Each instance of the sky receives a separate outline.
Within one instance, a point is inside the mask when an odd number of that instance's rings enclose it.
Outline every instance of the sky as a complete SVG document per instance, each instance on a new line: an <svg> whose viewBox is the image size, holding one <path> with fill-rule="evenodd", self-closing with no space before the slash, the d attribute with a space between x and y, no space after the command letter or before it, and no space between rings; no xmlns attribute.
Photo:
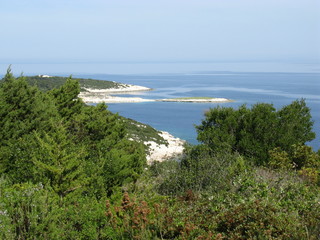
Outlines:
<svg viewBox="0 0 320 240"><path fill-rule="evenodd" d="M30 0L26 1L16 0L0 0L0 64L54 64L77 63L81 64L90 63L155 63L226 62L260 62L269 61L278 62L320 63L320 0L156 0Z"/></svg>

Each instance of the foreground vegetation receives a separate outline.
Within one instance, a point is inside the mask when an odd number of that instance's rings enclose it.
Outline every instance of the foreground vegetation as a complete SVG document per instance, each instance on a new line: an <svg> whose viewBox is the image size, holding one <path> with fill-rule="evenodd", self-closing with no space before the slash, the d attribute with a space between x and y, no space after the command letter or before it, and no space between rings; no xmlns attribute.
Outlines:
<svg viewBox="0 0 320 240"><path fill-rule="evenodd" d="M70 78L60 87L44 92L28 84L24 77L14 78L9 69L0 87L0 239L318 239L320 235L320 154L304 143L314 138L310 111L303 100L297 100L277 111L271 104L257 104L249 108L244 105L238 109L226 108L215 108L208 111L201 125L197 126L199 145L187 147L184 158L180 161L167 161L146 166L144 146L138 142L129 140L128 129L129 124L133 135L137 134L139 123L130 122L108 111L106 105L87 106L77 97L80 90L78 81ZM144 127L146 136L153 131Z"/></svg>

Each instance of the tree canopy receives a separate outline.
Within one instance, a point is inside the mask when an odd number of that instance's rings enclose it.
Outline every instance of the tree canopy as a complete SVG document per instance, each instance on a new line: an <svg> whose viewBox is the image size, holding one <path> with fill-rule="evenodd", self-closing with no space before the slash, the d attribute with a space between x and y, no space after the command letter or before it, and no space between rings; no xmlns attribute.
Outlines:
<svg viewBox="0 0 320 240"><path fill-rule="evenodd" d="M59 88L46 92L41 92L35 87L29 85L24 77L15 78L9 69L0 88L0 172L6 174L12 181L19 183L30 181L34 183L40 182L49 184L59 195L63 196L75 190L93 193L98 197L106 194L110 194L115 187L120 186L125 182L135 181L142 171L145 161L144 149L139 143L130 141L127 138L125 127L117 115L107 110L107 106L103 104L96 106L86 106L78 96L80 89L78 81L70 78Z"/></svg>
<svg viewBox="0 0 320 240"><path fill-rule="evenodd" d="M200 125L196 126L198 133L198 140L209 147L212 151L237 152L246 157L254 159L261 164L269 160L269 151L277 147L285 151L289 150L292 144L303 144L314 139L316 134L312 131L313 122L311 118L310 109L306 106L305 99L295 101L277 111L272 104L260 103L256 104L249 108L245 105L240 106L238 109L217 107L205 113L205 118Z"/></svg>

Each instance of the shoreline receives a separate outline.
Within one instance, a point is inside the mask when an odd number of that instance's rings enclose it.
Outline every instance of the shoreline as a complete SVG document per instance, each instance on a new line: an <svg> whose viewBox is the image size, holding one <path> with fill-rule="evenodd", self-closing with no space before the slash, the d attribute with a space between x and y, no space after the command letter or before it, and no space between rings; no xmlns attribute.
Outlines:
<svg viewBox="0 0 320 240"><path fill-rule="evenodd" d="M148 147L149 147L149 155L148 153L146 157L148 166L154 162L160 162L172 159L177 160L178 160L183 156L184 148L185 150L184 144L185 146L186 141L176 137L165 131L160 131L159 135L160 135L169 143L167 144L156 144L158 143L151 141L147 141L143 143Z"/></svg>
<svg viewBox="0 0 320 240"><path fill-rule="evenodd" d="M145 99L138 97L119 97L108 95L103 96L99 95L91 95L79 94L79 98L80 98L86 103L132 103L151 102L155 102L155 100L149 99Z"/></svg>
<svg viewBox="0 0 320 240"><path fill-rule="evenodd" d="M187 99L161 99L156 101L167 102L179 102L196 103L208 103L213 102L211 103L226 102L230 102L234 101L229 99L223 98L205 98L201 99L197 98L191 98Z"/></svg>
<svg viewBox="0 0 320 240"><path fill-rule="evenodd" d="M85 90L86 91L81 91L78 97L82 99L85 103L103 103L101 102L108 103L133 103L149 101L154 101L152 100L144 99L137 97L120 97L112 96L111 94L127 93L136 92L150 91L153 89L145 87L136 85L125 84L121 84L118 88L97 89L87 88L81 88Z"/></svg>
<svg viewBox="0 0 320 240"><path fill-rule="evenodd" d="M84 93L121 93L131 92L142 91L150 91L153 89L146 87L137 85L125 84L120 84L118 88L97 89L87 88L83 87L83 89L86 91L79 94Z"/></svg>
<svg viewBox="0 0 320 240"><path fill-rule="evenodd" d="M114 94L118 94L127 93L127 94L146 91L150 91L153 89L145 87L134 85L125 84L121 84L119 88L98 89L84 88L85 91L80 92L79 97L86 103L130 103L153 102L170 102L193 103L215 103L232 102L232 100L224 98L192 97L185 98L167 99L146 99L138 97L127 97L111 96ZM173 159L178 160L182 158L184 153L186 141L176 137L167 132L163 131L159 131L159 135L168 143L166 144L159 144L153 141L147 141L143 142L148 149L148 153L146 156L148 166L154 162L160 162Z"/></svg>
<svg viewBox="0 0 320 240"><path fill-rule="evenodd" d="M150 91L153 89L145 87L136 85L123 84L118 88L99 89L83 88L85 91L80 92L78 96L80 98L86 103L131 103L154 102L171 102L194 103L218 103L231 102L234 101L229 99L223 98L200 98L198 97L192 98L162 99L148 99L137 97L124 97L112 96L112 94L132 93Z"/></svg>

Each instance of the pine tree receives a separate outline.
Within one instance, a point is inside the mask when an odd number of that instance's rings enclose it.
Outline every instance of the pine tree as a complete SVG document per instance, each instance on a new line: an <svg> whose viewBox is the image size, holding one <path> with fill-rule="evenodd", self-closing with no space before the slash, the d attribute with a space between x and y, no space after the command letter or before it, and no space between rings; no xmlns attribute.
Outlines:
<svg viewBox="0 0 320 240"><path fill-rule="evenodd" d="M11 139L17 139L22 136L31 132L36 129L46 130L50 127L46 120L50 119L56 115L56 112L53 106L44 94L43 94L35 87L29 86L24 77L15 78L11 72L10 68L9 68L0 89L0 141L2 142Z"/></svg>
<svg viewBox="0 0 320 240"><path fill-rule="evenodd" d="M58 115L55 107L48 97L39 91L36 87L32 87L27 84L24 77L15 78L11 72L11 69L9 68L0 87L0 173L7 173L18 180L23 176L27 176L32 175L32 169L30 166L30 160L28 155L33 147L32 142L32 136L33 131L50 131L52 128L52 124L56 119Z"/></svg>
<svg viewBox="0 0 320 240"><path fill-rule="evenodd" d="M83 167L83 163L86 153L84 147L80 145L80 146L71 141L64 127L61 123L57 123L54 131L42 135L36 132L34 133L38 147L32 152L32 161L37 168L37 181L49 184L56 193L61 197L63 197L68 194L84 187L86 182Z"/></svg>
<svg viewBox="0 0 320 240"><path fill-rule="evenodd" d="M64 85L57 89L54 89L48 92L48 93L54 100L59 113L64 119L69 120L73 115L78 113L80 112L83 105L82 99L78 98L78 94L80 93L80 86L78 81L71 78L71 76L67 80Z"/></svg>

